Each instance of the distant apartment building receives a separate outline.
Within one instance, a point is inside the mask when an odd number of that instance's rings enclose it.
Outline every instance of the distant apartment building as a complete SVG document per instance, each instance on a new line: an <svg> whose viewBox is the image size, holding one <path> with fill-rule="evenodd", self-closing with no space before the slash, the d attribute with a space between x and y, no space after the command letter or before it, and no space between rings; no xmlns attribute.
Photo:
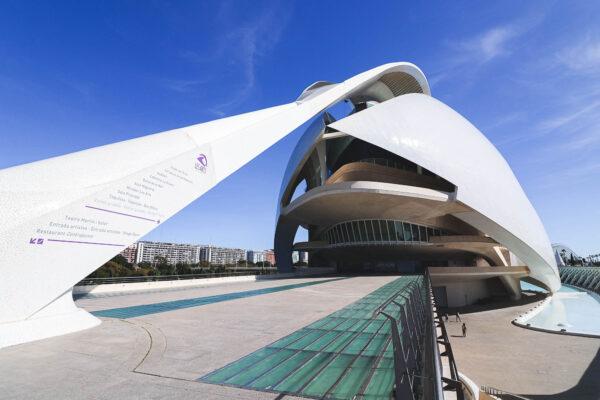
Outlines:
<svg viewBox="0 0 600 400"><path fill-rule="evenodd" d="M200 259L201 248L205 246L186 244L182 244L162 242L154 242L142 241L137 243L137 248L135 260L136 263L146 262L153 263L157 262L157 257L164 257L167 261L168 264L174 265L178 263L198 263Z"/></svg>
<svg viewBox="0 0 600 400"><path fill-rule="evenodd" d="M127 262L132 264L136 262L137 248L138 243L134 241L134 243L130 245L121 251L120 255L124 257L127 261Z"/></svg>
<svg viewBox="0 0 600 400"><path fill-rule="evenodd" d="M270 265L274 265L276 264L275 259L275 252L273 251L267 250L266 252L265 250L266 257L266 261L270 263L272 264Z"/></svg>
<svg viewBox="0 0 600 400"><path fill-rule="evenodd" d="M253 262L251 263L265 262L266 260L266 252L263 250L248 250L247 253L247 260Z"/></svg>
<svg viewBox="0 0 600 400"><path fill-rule="evenodd" d="M200 259L203 260L208 261L212 264L220 265L227 264L236 264L240 260L246 260L246 250L241 249L220 247L210 246L201 246L200 255Z"/></svg>

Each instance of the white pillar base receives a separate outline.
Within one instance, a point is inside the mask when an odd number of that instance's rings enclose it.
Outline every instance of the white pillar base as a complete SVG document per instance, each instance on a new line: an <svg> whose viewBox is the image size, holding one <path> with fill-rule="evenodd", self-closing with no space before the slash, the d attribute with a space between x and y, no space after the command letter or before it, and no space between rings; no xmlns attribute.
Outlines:
<svg viewBox="0 0 600 400"><path fill-rule="evenodd" d="M509 295L510 300L515 301L521 299L521 294L520 279L508 276L499 276L500 280L504 285Z"/></svg>
<svg viewBox="0 0 600 400"><path fill-rule="evenodd" d="M101 320L88 313L88 312L75 306L72 297L72 288L65 292L65 293L36 313L24 320L15 321L0 323L0 348L6 347L52 337L87 329L101 324Z"/></svg>

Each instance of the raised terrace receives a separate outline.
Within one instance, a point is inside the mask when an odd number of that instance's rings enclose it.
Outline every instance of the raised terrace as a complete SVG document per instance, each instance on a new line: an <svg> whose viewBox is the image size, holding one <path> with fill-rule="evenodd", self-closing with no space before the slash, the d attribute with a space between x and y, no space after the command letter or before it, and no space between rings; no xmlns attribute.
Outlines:
<svg viewBox="0 0 600 400"><path fill-rule="evenodd" d="M276 399L300 397L342 399L389 399L394 385L393 351L390 325L377 310L383 303L383 311L399 319L401 334L405 323L391 299L403 305L412 290L424 288L421 276L338 276L225 283L183 289L90 295L79 298L75 303L101 318L103 323L92 329L0 350L0 397L14 399L91 398L95 399L148 398ZM488 312L463 315L470 328L468 338L456 338L459 324L446 323L455 352L457 368L478 383L527 394L536 399L554 399L534 396L568 391L585 381L581 399L592 399L593 382L588 378L600 340L585 338L572 338L527 330L511 325L510 321L525 305L493 314ZM552 348L551 356L534 355L537 347ZM508 344L514 357L506 354ZM412 312L405 315L413 319Z"/></svg>

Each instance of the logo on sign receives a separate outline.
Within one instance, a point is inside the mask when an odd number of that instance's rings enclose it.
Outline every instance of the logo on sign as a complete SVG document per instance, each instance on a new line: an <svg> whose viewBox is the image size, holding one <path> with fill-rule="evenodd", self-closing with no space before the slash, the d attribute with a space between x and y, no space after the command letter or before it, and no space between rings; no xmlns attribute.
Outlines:
<svg viewBox="0 0 600 400"><path fill-rule="evenodd" d="M200 154L199 157L197 157L195 165L195 168L200 171L204 173L206 173L206 169L208 164L208 162L207 158L205 154Z"/></svg>

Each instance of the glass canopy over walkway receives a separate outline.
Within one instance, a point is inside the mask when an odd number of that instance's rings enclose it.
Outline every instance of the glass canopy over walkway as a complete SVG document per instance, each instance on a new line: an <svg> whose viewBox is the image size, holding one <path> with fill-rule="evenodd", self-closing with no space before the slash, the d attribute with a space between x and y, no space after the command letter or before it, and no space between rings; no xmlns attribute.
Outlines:
<svg viewBox="0 0 600 400"><path fill-rule="evenodd" d="M397 319L399 333L408 329L399 321L409 321L415 325L407 327L413 331L416 326L424 327L425 308L419 314L410 302L425 304L426 291L422 276L403 276L380 288L354 303L230 364L199 378L198 381L272 392L291 394L308 397L335 399L389 399L392 394L396 377L395 375L391 325L381 311ZM415 360L420 352L410 354ZM405 343L404 347L408 348L415 343ZM422 332L408 337L422 336Z"/></svg>

